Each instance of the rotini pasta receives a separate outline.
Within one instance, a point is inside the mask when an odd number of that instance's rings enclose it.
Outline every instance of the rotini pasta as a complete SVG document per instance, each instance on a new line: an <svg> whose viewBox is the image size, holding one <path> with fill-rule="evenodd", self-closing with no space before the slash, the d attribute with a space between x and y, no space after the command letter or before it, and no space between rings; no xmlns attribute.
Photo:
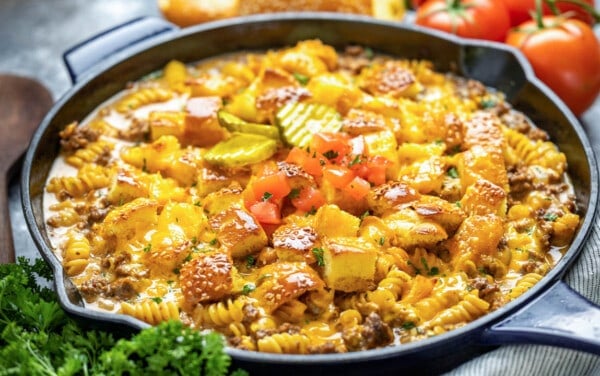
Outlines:
<svg viewBox="0 0 600 376"><path fill-rule="evenodd" d="M501 94L487 89L475 81L434 71L431 62L370 54L360 46L341 52L315 39L263 53L242 53L189 64L171 60L161 73L130 84L124 92L107 102L85 122L75 118L60 134L62 150L45 185L46 222L55 251L89 307L128 315L153 325L166 320L179 320L198 330L211 329L224 334L230 346L250 351L301 354L359 351L423 339L463 326L515 299L537 283L556 263L579 227L575 196L566 174L566 157L532 124L513 125L502 114L512 110Z"/></svg>
<svg viewBox="0 0 600 376"><path fill-rule="evenodd" d="M171 301L162 301L150 300L132 304L126 302L121 305L121 312L128 315L135 317L150 324L155 325L163 321L174 320L179 320L179 309L175 302Z"/></svg>

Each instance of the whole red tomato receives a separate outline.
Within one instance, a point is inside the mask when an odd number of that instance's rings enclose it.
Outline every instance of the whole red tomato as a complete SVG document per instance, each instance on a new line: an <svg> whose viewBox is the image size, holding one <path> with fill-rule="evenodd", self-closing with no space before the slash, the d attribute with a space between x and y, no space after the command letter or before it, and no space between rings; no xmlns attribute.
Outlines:
<svg viewBox="0 0 600 376"><path fill-rule="evenodd" d="M568 19L552 16L545 16L539 20L531 20L510 31L505 42L520 49L529 60L537 76L555 92L569 107L578 116L592 105L600 90L600 44L590 26L585 23L575 19Z"/></svg>
<svg viewBox="0 0 600 376"><path fill-rule="evenodd" d="M504 0L505 3L510 15L511 25L516 26L526 21L531 19L530 12L535 10L535 0ZM562 13L569 12L573 12L574 16L573 17L592 25L595 19L581 6L568 1L554 0L550 0L555 3L558 11ZM543 11L545 15L552 15L553 13L551 9L545 1L544 2ZM582 2L594 7L594 0L580 0Z"/></svg>
<svg viewBox="0 0 600 376"><path fill-rule="evenodd" d="M411 4L413 9L417 9L420 5L426 2L428 0L411 0Z"/></svg>
<svg viewBox="0 0 600 376"><path fill-rule="evenodd" d="M503 41L510 26L509 15L503 0L428 0L417 9L415 22L420 25L452 33L463 37L489 40L496 41Z"/></svg>

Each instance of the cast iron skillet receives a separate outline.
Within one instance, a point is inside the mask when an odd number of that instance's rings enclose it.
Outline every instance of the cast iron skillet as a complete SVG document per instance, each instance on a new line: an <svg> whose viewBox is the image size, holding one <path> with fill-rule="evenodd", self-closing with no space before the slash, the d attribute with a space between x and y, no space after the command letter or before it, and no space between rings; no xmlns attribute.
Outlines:
<svg viewBox="0 0 600 376"><path fill-rule="evenodd" d="M537 124L548 132L553 140L567 156L569 169L577 195L582 223L571 246L557 266L534 287L517 300L457 330L421 341L399 346L345 354L301 355L278 355L228 349L236 365L257 374L281 374L285 372L319 374L388 374L399 370L440 372L504 343L535 343L557 345L600 354L600 309L570 289L561 279L580 251L590 231L598 198L598 171L592 148L579 122L561 101L546 87L537 80L524 57L509 47L494 43L470 41L406 24L385 22L361 16L321 13L289 13L276 15L260 15L205 24L181 30L159 19L141 18L112 29L68 51L64 58L75 85L52 108L33 137L25 159L22 177L22 195L26 221L44 259L51 264L60 301L67 312L88 322L113 328L142 328L148 325L131 317L94 311L84 308L78 293L63 272L61 265L50 248L42 214L43 187L52 163L59 151L59 130L74 120L81 120L104 101L124 88L126 84L162 67L171 59L189 62L231 51L280 47L308 38L317 38L340 48L348 44L360 44L381 52L407 58L425 58L433 61L438 70L455 72L481 81L504 92L516 109L523 111Z"/></svg>

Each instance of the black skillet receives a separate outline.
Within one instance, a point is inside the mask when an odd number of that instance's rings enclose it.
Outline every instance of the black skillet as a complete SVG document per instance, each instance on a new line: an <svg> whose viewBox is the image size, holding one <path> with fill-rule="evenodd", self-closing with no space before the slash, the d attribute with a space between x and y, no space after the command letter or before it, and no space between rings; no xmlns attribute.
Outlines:
<svg viewBox="0 0 600 376"><path fill-rule="evenodd" d="M571 246L555 268L522 297L463 327L445 334L405 345L345 354L303 355L282 355L250 352L228 349L236 365L257 374L339 374L352 375L390 374L399 371L436 373L447 370L500 344L515 343L530 343L554 345L600 354L600 309L569 288L561 279L580 252L592 227L598 198L598 172L595 158L587 137L577 119L551 91L537 80L524 57L505 45L462 39L407 24L386 22L360 16L322 13L290 13L274 15L261 15L206 24L180 30L160 19L144 18L121 25L75 47L65 54L65 61L75 85L52 108L35 134L26 155L22 177L22 198L27 223L43 257L52 265L60 301L67 312L92 324L112 328L142 328L148 325L131 317L88 310L84 307L76 290L65 275L61 265L52 252L44 226L42 207L43 188L52 163L59 151L58 133L67 123L84 118L97 106L124 88L126 84L163 67L171 58L189 62L232 51L273 48L292 44L301 39L316 38L340 48L349 44L369 46L377 51L407 58L424 58L433 61L437 70L450 71L478 80L505 93L511 103L549 133L552 139L567 156L570 174L576 191L582 223Z"/></svg>

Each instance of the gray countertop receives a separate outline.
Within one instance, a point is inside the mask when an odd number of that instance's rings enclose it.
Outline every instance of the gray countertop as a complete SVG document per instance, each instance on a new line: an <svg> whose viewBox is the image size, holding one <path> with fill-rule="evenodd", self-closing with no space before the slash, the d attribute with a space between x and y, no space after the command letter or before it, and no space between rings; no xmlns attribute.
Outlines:
<svg viewBox="0 0 600 376"><path fill-rule="evenodd" d="M68 73L62 61L62 55L64 51L98 33L123 22L139 16L160 16L155 0L0 0L0 73L11 73L36 78L49 88L55 100L59 98L70 88L71 84ZM14 181L10 189L10 200L11 218L17 254L32 258L39 257L36 248L30 237L21 213L20 196L17 186ZM596 155L600 155L600 100L580 118L592 142Z"/></svg>

